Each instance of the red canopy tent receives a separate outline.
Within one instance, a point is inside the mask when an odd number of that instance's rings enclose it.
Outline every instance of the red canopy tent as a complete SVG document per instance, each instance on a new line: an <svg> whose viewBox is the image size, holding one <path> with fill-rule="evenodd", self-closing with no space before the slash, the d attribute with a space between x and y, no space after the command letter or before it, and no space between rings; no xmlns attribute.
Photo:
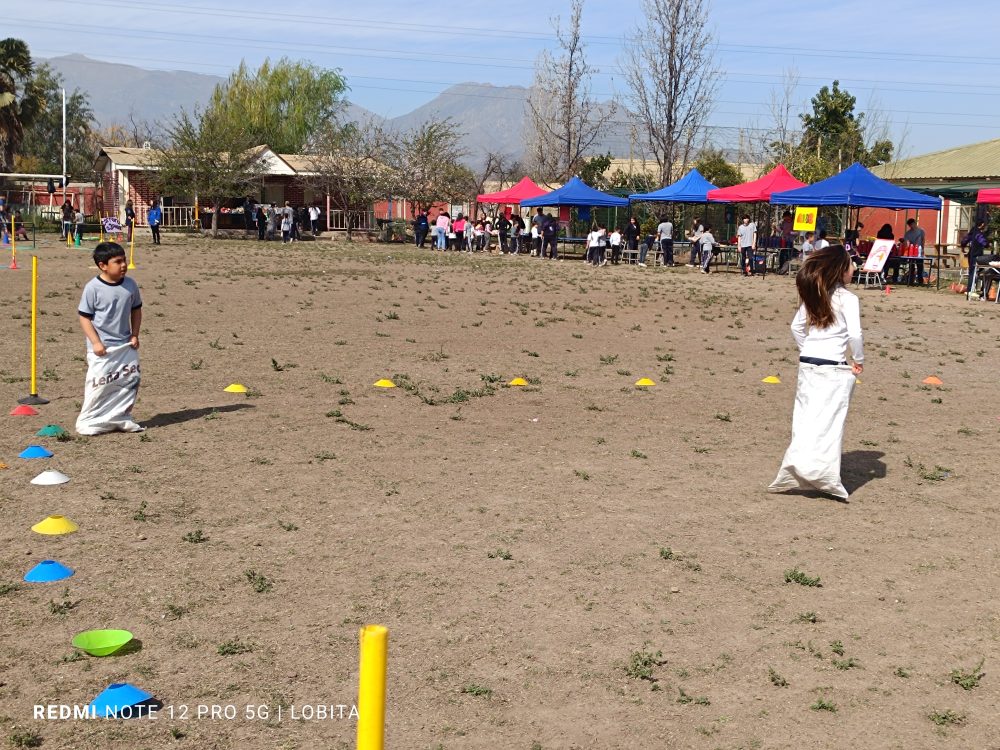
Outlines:
<svg viewBox="0 0 1000 750"><path fill-rule="evenodd" d="M527 176L508 189L492 193L477 195L477 203L514 204L520 205L521 201L547 194L549 192L539 186Z"/></svg>
<svg viewBox="0 0 1000 750"><path fill-rule="evenodd" d="M778 164L771 172L756 180L742 184L708 191L707 197L710 202L734 203L759 202L769 202L772 193L801 188L807 185L793 177L782 164Z"/></svg>
<svg viewBox="0 0 1000 750"><path fill-rule="evenodd" d="M978 193L977 202L983 204L1000 204L1000 188L991 188L989 189L981 189Z"/></svg>

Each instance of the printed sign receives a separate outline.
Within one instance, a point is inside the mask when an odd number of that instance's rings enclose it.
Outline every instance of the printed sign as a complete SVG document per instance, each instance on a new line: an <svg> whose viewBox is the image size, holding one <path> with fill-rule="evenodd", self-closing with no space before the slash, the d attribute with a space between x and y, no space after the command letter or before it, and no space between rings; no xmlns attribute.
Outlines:
<svg viewBox="0 0 1000 750"><path fill-rule="evenodd" d="M105 217L101 219L105 234L114 234L121 233L122 229L118 218L114 217Z"/></svg>
<svg viewBox="0 0 1000 750"><path fill-rule="evenodd" d="M862 272L875 273L881 273L890 254L894 245L894 240L874 240L873 246L862 268Z"/></svg>
<svg viewBox="0 0 1000 750"><path fill-rule="evenodd" d="M816 226L818 211L817 207L797 207L795 212L793 228L794 231L813 231Z"/></svg>

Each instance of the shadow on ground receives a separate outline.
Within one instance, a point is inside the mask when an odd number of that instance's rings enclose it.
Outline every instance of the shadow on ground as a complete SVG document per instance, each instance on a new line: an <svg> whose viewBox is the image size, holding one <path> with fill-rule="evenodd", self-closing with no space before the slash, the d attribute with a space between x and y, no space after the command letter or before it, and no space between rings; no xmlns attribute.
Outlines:
<svg viewBox="0 0 1000 750"><path fill-rule="evenodd" d="M852 494L869 482L875 479L883 479L886 475L886 466L882 459L885 454L879 451L870 451L858 450L844 453L842 457L841 470L842 478L845 488Z"/></svg>
<svg viewBox="0 0 1000 750"><path fill-rule="evenodd" d="M141 422L144 427L149 428L163 427L197 419L205 417L214 412L221 414L255 408L252 404L233 404L214 407L209 407L194 409L189 409L172 412L161 413Z"/></svg>

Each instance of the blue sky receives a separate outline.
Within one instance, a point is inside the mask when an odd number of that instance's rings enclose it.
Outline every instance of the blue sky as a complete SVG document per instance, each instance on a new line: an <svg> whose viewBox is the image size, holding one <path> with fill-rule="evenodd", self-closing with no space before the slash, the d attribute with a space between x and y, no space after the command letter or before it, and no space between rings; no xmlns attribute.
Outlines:
<svg viewBox="0 0 1000 750"><path fill-rule="evenodd" d="M78 0L46 0L47 15L39 15L37 5L17 2L4 13L6 32L25 39L38 57L75 53L148 68L175 69L225 75L242 59L253 65L283 55L341 69L348 80L351 100L386 117L402 114L424 103L450 85L468 81L505 85L529 85L536 54L555 43L550 17L568 14L569 0L508 0L502 4L473 1L438 6L393 0L358 3L285 0L279 2L200 0L167 0L149 3L126 0L89 0L84 14ZM740 127L747 133L771 123L768 102L790 68L800 76L794 98L801 110L820 86L836 78L857 97L859 110L878 109L905 156L1000 137L1000 57L989 39L1000 25L1000 4L994 0L967 0L953 11L944 3L921 0L841 0L831 3L780 3L769 0L714 0L708 23L716 38L716 58L724 76L710 120L713 141L732 147L738 140ZM624 81L616 69L625 33L640 21L640 0L587 0L583 22L589 62L600 71L593 81L593 92L604 97L622 91Z"/></svg>

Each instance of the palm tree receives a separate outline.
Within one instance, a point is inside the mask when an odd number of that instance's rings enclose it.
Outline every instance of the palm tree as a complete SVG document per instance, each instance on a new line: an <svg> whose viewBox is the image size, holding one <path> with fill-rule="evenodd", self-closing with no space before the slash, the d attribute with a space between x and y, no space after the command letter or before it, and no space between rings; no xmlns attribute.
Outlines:
<svg viewBox="0 0 1000 750"><path fill-rule="evenodd" d="M33 63L27 43L19 39L7 38L0 41L0 171L13 171L14 157L21 144L25 131L45 108L44 97L33 83Z"/></svg>

